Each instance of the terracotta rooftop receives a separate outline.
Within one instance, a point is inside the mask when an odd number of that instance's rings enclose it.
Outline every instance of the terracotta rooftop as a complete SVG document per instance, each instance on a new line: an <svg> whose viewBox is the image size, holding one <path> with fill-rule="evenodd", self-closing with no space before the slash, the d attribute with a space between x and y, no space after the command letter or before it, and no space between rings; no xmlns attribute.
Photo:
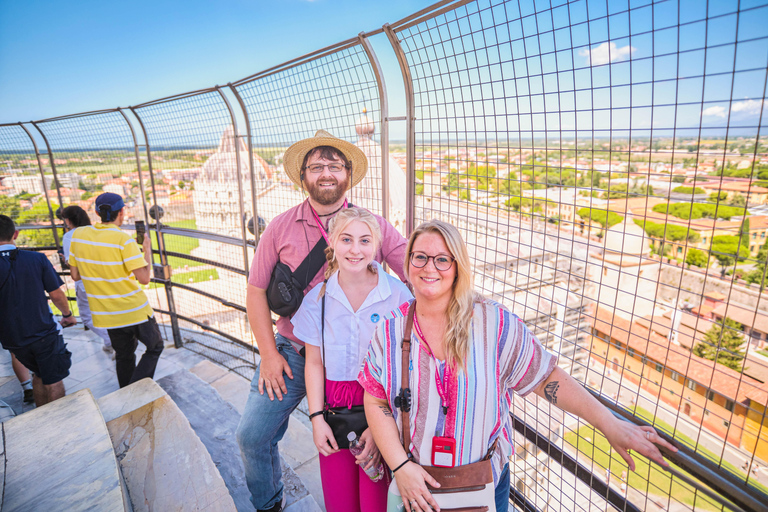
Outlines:
<svg viewBox="0 0 768 512"><path fill-rule="evenodd" d="M711 189L715 189L723 191L742 192L748 193L763 194L768 193L768 188L751 185L750 183L739 182L733 183L722 183L718 181L708 182L699 184L700 188Z"/></svg>
<svg viewBox="0 0 768 512"><path fill-rule="evenodd" d="M768 333L768 316L758 311L756 313L755 308L732 302L719 304L714 308L713 313L719 317L728 317L743 325L746 330L750 328L764 333Z"/></svg>
<svg viewBox="0 0 768 512"><path fill-rule="evenodd" d="M750 392L761 389L762 383L758 381L724 366L697 356L685 349L670 343L666 338L644 327L638 322L633 323L615 314L609 309L598 307L594 318L590 317L591 324L597 331L610 335L610 338L618 341L650 359L663 365L667 368L725 396L738 402L743 402Z"/></svg>

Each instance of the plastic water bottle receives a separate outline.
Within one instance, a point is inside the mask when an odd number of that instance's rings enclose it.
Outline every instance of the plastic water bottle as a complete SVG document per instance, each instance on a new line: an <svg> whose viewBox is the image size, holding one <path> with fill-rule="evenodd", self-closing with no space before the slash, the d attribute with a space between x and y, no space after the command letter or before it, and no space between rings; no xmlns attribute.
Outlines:
<svg viewBox="0 0 768 512"><path fill-rule="evenodd" d="M347 438L349 441L349 449L353 456L358 456L364 450L364 444L361 444L359 438L355 432L348 432ZM368 467L367 469L364 469L365 472L373 482L377 482L383 477L384 473L383 465L380 461L377 466Z"/></svg>

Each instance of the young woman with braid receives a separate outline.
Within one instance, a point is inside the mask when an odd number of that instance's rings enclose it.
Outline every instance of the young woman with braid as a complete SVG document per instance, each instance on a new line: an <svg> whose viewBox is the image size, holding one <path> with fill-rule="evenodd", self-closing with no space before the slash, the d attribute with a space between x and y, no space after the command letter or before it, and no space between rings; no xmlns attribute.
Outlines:
<svg viewBox="0 0 768 512"><path fill-rule="evenodd" d="M363 404L364 389L357 381L357 376L374 330L395 309L413 297L402 281L386 273L374 257L381 242L381 231L376 219L369 211L359 208L347 208L337 214L330 224L329 245L325 253L329 262L325 275L325 282L317 286L306 295L300 308L292 319L295 335L306 345L305 381L315 444L320 452L321 477L326 508L330 512L377 512L385 510L389 477L373 483L362 468L379 466L380 455L369 430L365 430L360 437L365 449L357 458L347 449L339 449L331 429L320 412L326 407L350 407ZM324 319L321 302L324 295L325 301ZM323 338L325 361L321 348Z"/></svg>

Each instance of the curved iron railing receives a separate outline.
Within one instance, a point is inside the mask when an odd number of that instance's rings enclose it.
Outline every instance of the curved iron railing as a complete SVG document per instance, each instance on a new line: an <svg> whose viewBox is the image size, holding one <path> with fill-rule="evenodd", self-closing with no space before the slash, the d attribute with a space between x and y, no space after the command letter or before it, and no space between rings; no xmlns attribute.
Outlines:
<svg viewBox="0 0 768 512"><path fill-rule="evenodd" d="M236 81L140 104L24 123L0 125L0 210L21 223L20 245L53 255L61 247L62 225L55 219L59 205L80 204L88 211L96 194L107 189L128 198L127 230L138 219L150 226L156 264L171 267L171 280L153 280L147 292L167 337L250 378L259 359L245 312L246 279L261 228L305 196L283 174L281 155L290 144L322 128L360 146L370 159L366 180L350 192L352 202L385 216L405 234L421 221L437 216L455 224L465 236L475 265L477 289L511 308L559 358L559 362L622 419L652 425L681 449L668 472L641 460L639 473L628 474L625 464L589 426L535 400L514 398L513 503L521 510L614 508L618 510L766 510L768 451L768 350L768 308L763 300L768 227L768 154L762 132L768 63L768 4L655 2L444 0L411 16ZM405 118L391 118L385 81L372 41L388 41L399 65L404 85ZM390 123L405 121L405 144L389 140Z"/></svg>

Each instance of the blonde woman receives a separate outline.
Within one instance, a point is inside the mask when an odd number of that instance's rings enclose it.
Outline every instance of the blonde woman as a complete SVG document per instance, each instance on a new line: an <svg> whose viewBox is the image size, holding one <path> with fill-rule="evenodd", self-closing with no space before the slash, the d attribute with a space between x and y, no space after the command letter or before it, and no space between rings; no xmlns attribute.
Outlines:
<svg viewBox="0 0 768 512"><path fill-rule="evenodd" d="M365 448L357 458L347 449L341 449L322 413L325 407L350 407L363 405L363 389L356 379L374 329L395 309L413 297L402 282L386 273L374 257L381 242L381 231L375 217L365 209L347 208L337 214L330 224L329 247L325 250L329 263L325 274L326 282L317 286L307 294L292 321L295 335L306 345L305 381L315 444L320 452L321 477L326 508L330 512L385 511L388 477L374 483L364 472L364 468L377 467L381 459L369 429L359 437Z"/></svg>
<svg viewBox="0 0 768 512"><path fill-rule="evenodd" d="M437 457L448 466L460 466L480 461L493 446L492 463L497 511L507 510L509 495L509 457L512 453L508 392L514 392L523 396L533 392L565 410L583 418L602 431L615 449L634 470L630 449L666 466L656 444L675 450L650 427L640 427L617 419L579 384L555 364L556 358L545 350L520 319L502 306L475 293L467 249L457 229L439 220L432 220L421 225L413 232L407 246L405 271L416 299L414 303L404 305L375 332L358 379L365 389L365 409L371 431L384 459L392 470L406 511L440 510L426 484L437 487L437 483L420 465L433 465L433 438L441 438L436 450L451 448ZM395 395L401 387L402 370L401 343L409 308L415 308L411 340L409 381L412 399L410 411L410 459L400 441L400 410L395 408Z"/></svg>

